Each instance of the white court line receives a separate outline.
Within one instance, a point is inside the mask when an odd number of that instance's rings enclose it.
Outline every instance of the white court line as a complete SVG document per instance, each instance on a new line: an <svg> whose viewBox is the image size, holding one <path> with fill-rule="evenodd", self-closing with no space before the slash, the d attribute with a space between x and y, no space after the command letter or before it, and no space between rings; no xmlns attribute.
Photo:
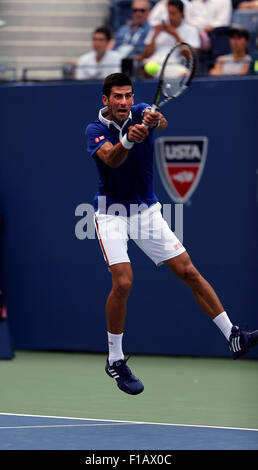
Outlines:
<svg viewBox="0 0 258 470"><path fill-rule="evenodd" d="M253 431L258 432L258 429L250 428L236 427L216 426L206 425L184 424L154 422L134 421L105 419L87 418L72 417L56 416L41 415L23 414L12 413L0 412L0 416L2 415L11 416L34 417L40 418L61 419L73 420L90 421L99 421L112 423L123 424L151 425L166 426L183 427L204 428L213 429L232 430L249 431Z"/></svg>
<svg viewBox="0 0 258 470"><path fill-rule="evenodd" d="M104 426L114 426L127 425L130 423L95 423L93 424L74 424L54 425L38 425L10 426L0 426L0 430L2 429L6 430L7 429L25 429L44 428L57 428L76 427L85 427Z"/></svg>

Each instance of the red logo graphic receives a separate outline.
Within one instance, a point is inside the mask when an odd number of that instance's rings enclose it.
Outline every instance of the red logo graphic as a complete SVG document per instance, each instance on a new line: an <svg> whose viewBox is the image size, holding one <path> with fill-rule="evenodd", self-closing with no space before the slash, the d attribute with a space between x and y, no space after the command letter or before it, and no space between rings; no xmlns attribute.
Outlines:
<svg viewBox="0 0 258 470"><path fill-rule="evenodd" d="M181 247L182 247L182 246L181 242L179 242L174 245L174 249L177 250Z"/></svg>
<svg viewBox="0 0 258 470"><path fill-rule="evenodd" d="M95 143L97 143L106 138L104 137L106 136L102 135L98 137L97 137L93 140L95 140Z"/></svg>
<svg viewBox="0 0 258 470"><path fill-rule="evenodd" d="M184 166L178 166L176 167L167 165L167 170L171 183L174 187L180 198L184 198L186 196L194 182L198 173L198 167L194 166L190 167Z"/></svg>
<svg viewBox="0 0 258 470"><path fill-rule="evenodd" d="M157 165L159 170L160 176L165 188L170 196L175 202L182 203L186 202L194 192L200 180L204 167L206 159L208 141L206 137L164 137L156 139L156 153Z"/></svg>

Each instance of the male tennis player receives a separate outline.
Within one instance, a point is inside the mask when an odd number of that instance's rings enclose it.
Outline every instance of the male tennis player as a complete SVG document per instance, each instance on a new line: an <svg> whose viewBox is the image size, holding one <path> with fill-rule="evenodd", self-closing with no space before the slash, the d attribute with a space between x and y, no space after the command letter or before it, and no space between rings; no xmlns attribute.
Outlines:
<svg viewBox="0 0 258 470"><path fill-rule="evenodd" d="M103 84L103 103L105 107L99 110L98 119L87 126L86 135L89 154L95 158L99 173L99 190L95 197L95 214L96 230L103 253L112 276L112 288L106 303L109 354L105 366L106 373L117 381L118 387L124 392L135 395L141 393L144 387L141 381L133 375L123 354L122 343L126 313L127 300L132 286L133 274L127 251L127 244L129 235L156 265L164 264L190 288L199 306L214 322L226 337L234 359L241 356L258 343L258 331L247 332L232 324L214 290L193 265L187 252L161 215L160 205L153 191L152 179L153 175L153 134L155 129L162 130L168 126L164 116L158 112L151 112L151 107L145 103L134 105L132 84L129 77L119 72L106 77ZM138 228L139 222L141 227L140 234ZM141 209L138 214L139 205Z"/></svg>

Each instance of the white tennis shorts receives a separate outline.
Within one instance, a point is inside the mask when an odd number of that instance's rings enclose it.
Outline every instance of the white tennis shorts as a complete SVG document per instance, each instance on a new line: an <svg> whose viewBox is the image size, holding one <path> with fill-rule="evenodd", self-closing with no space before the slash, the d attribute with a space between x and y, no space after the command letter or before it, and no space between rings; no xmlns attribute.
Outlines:
<svg viewBox="0 0 258 470"><path fill-rule="evenodd" d="M161 206L159 202L137 214L128 217L116 215L101 214L97 211L95 214L95 225L97 234L104 258L109 266L119 263L130 262L128 254L128 240L132 239L147 256L158 266L168 259L176 257L184 252L185 248L168 225L161 213Z"/></svg>

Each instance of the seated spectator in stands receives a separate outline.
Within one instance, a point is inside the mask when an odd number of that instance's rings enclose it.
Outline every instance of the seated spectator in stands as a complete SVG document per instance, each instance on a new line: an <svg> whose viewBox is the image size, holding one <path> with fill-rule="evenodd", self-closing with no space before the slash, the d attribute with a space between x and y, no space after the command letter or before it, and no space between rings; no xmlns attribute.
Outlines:
<svg viewBox="0 0 258 470"><path fill-rule="evenodd" d="M139 61L142 57L145 47L144 41L151 28L150 24L147 21L151 6L148 0L134 0L132 4L132 20L127 23L129 24L122 25L117 31L114 40L110 42L114 50L120 54L121 58L128 57L132 58Z"/></svg>
<svg viewBox="0 0 258 470"><path fill-rule="evenodd" d="M228 54L217 57L214 67L210 70L209 74L213 76L228 75L244 75L248 74L250 64L252 60L250 56L247 52L248 43L249 39L249 34L247 30L243 27L239 25L233 25L230 29L229 35L230 39L230 45L232 50L232 54Z"/></svg>
<svg viewBox="0 0 258 470"><path fill-rule="evenodd" d="M118 52L108 50L108 45L111 38L111 34L108 28L104 27L99 27L94 32L92 38L92 48L93 50L81 56L76 64L75 79L104 79L107 75L121 71L121 58Z"/></svg>
<svg viewBox="0 0 258 470"><path fill-rule="evenodd" d="M258 10L258 0L249 0L245 1L239 0L232 0L233 7L234 9L253 10Z"/></svg>
<svg viewBox="0 0 258 470"><path fill-rule="evenodd" d="M185 16L187 21L200 29L204 30L208 32L212 31L215 27L228 26L231 21L232 9L232 5L231 0L193 0L188 3Z"/></svg>
<svg viewBox="0 0 258 470"><path fill-rule="evenodd" d="M201 40L201 48L204 50L208 50L210 47L210 42L209 33L215 28L223 26L227 26L231 23L232 9L232 5L231 0L193 0L188 3L186 10L185 15L186 20L198 28Z"/></svg>
<svg viewBox="0 0 258 470"><path fill-rule="evenodd" d="M152 26L159 24L163 23L161 22L169 23L168 10L167 5L168 7L168 0L159 0L152 8L148 17L148 23ZM189 0L182 0L184 4L184 8L185 14L188 4L190 3Z"/></svg>
<svg viewBox="0 0 258 470"><path fill-rule="evenodd" d="M232 9L232 0L184 0L184 8L185 18L187 22L197 27L199 31L201 42L201 49L208 50L210 47L210 39L208 33L217 27L229 25L231 21ZM152 9L148 18L148 22L153 26L159 23L166 22L168 21L167 0L160 0Z"/></svg>
<svg viewBox="0 0 258 470"><path fill-rule="evenodd" d="M188 43L196 50L198 50L200 46L200 40L198 31L196 27L186 22L184 18L184 3L180 0L169 0L167 8L168 8L169 23L163 23L155 25L148 35L145 42L146 46L144 56L148 61L152 61L161 64L170 50L177 42L184 41Z"/></svg>

